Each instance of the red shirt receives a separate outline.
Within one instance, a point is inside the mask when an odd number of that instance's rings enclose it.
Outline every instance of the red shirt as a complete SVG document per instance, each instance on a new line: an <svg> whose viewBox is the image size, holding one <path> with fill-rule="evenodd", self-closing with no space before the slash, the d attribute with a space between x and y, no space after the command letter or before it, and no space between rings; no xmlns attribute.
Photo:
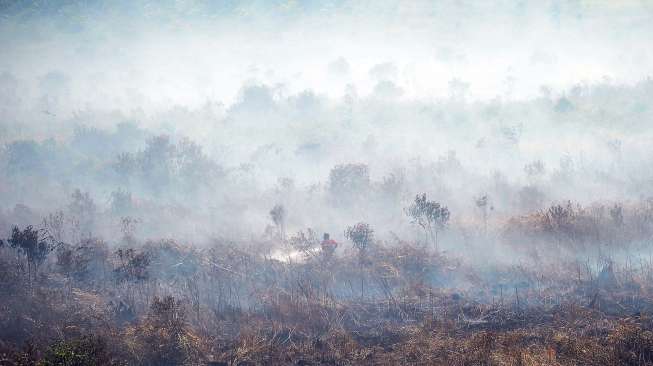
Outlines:
<svg viewBox="0 0 653 366"><path fill-rule="evenodd" d="M323 240L321 244L323 250L329 249L334 250L337 248L338 244L335 240L331 239L327 240Z"/></svg>

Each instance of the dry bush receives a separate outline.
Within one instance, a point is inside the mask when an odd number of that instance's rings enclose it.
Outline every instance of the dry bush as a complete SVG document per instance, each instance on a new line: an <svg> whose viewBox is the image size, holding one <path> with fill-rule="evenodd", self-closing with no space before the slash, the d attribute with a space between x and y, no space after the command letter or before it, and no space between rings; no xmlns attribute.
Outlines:
<svg viewBox="0 0 653 366"><path fill-rule="evenodd" d="M585 207L568 201L564 203L554 204L547 208L524 216L510 218L504 225L501 231L502 239L516 248L525 251L538 255L549 252L552 246L573 253L585 253L602 249L606 250L615 249L623 250L637 249L640 242L648 240L653 232L653 205L647 200L629 204L614 203L610 204L596 203Z"/></svg>
<svg viewBox="0 0 653 366"><path fill-rule="evenodd" d="M143 365L195 365L201 363L200 346L200 338L188 328L186 323L184 305L172 297L168 296L164 298L154 298L148 315L134 327L128 327L125 332L128 344L131 349L131 354L136 363Z"/></svg>
<svg viewBox="0 0 653 366"><path fill-rule="evenodd" d="M653 364L653 331L644 329L638 324L620 324L609 336L608 342L614 351L613 355L615 364L626 365L649 365Z"/></svg>
<svg viewBox="0 0 653 366"><path fill-rule="evenodd" d="M62 248L60 257L48 256L30 287L25 260L10 247L0 248L0 291L4 300L0 305L0 364L83 364L91 359L98 364L171 365L321 364L512 365L641 365L652 364L653 324L646 314L653 314L653 288L650 284L653 265L647 262L632 264L605 262L595 268L574 259L513 265L502 264L477 266L437 253L421 245L396 238L392 243L377 240L365 246L365 261L361 261L352 245L328 261L319 256L308 256L302 261L279 262L259 250L256 243L215 242L202 249L168 240L150 241L138 248L124 247L111 253L102 242L90 240ZM611 223L615 234L632 224L633 208L580 208L573 206L558 207L517 222L525 231L537 229L543 241L559 238L558 246L582 242L583 235L608 241L610 231L593 232L594 228ZM315 241L305 234L300 245L316 246ZM106 281L103 272L113 276L114 281ZM364 282L365 292L358 291Z"/></svg>

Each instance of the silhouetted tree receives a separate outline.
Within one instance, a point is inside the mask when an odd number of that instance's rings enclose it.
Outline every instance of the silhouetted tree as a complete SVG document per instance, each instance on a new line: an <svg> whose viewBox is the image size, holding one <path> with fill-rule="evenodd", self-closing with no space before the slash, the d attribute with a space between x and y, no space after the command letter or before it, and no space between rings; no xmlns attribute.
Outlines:
<svg viewBox="0 0 653 366"><path fill-rule="evenodd" d="M137 226L141 221L137 218L128 216L124 216L120 218L120 229L123 235L122 239L125 243L130 245L135 243L136 239L135 238L135 234Z"/></svg>
<svg viewBox="0 0 653 366"><path fill-rule="evenodd" d="M615 226L619 227L623 226L624 222L623 212L623 208L624 207L619 204L615 204L611 209L610 207L610 215Z"/></svg>
<svg viewBox="0 0 653 366"><path fill-rule="evenodd" d="M361 253L365 253L368 249L373 240L373 231L368 223L360 222L352 226L348 227L345 231L345 237L350 240L351 240L355 248Z"/></svg>
<svg viewBox="0 0 653 366"><path fill-rule="evenodd" d="M351 241L358 252L359 260L361 267L361 297L363 297L364 289L364 284L363 267L366 262L367 257L367 253L371 244L373 243L373 230L370 225L364 222L361 222L349 227L345 231L345 237Z"/></svg>
<svg viewBox="0 0 653 366"><path fill-rule="evenodd" d="M556 204L549 207L546 211L544 215L545 221L545 229L551 231L562 231L568 229L570 226L575 213L571 201L568 201L566 205Z"/></svg>
<svg viewBox="0 0 653 366"><path fill-rule="evenodd" d="M51 236L46 236L44 231L40 231L28 225L24 230L20 230L17 226L13 227L11 237L7 240L11 247L17 249L19 253L23 254L27 260L28 270L28 280L31 284L31 277L32 271L36 269L44 262L48 255L56 246Z"/></svg>
<svg viewBox="0 0 653 366"><path fill-rule="evenodd" d="M155 193L160 193L162 189L168 187L171 181L174 167L174 159L176 151L175 147L170 141L169 135L161 135L150 138L147 142L146 148L138 153L137 160L144 183L148 184L153 189Z"/></svg>
<svg viewBox="0 0 653 366"><path fill-rule="evenodd" d="M206 156L203 151L201 146L187 138L183 138L176 144L175 149L173 168L174 168L174 177L182 186L185 192L189 193L193 192L204 183L209 183L211 179L222 174L222 170L220 166Z"/></svg>
<svg viewBox="0 0 653 366"><path fill-rule="evenodd" d="M450 218L450 212L446 206L444 206L437 202L427 200L426 194L416 195L414 202L410 206L405 209L406 214L411 219L412 223L415 223L422 227L426 234L428 242L429 237L433 240L436 251L438 250L438 235L439 231L445 228Z"/></svg>
<svg viewBox="0 0 653 366"><path fill-rule="evenodd" d="M270 216L274 223L277 229L280 238L283 242L285 239L285 227L286 211L283 205L277 203L270 212Z"/></svg>

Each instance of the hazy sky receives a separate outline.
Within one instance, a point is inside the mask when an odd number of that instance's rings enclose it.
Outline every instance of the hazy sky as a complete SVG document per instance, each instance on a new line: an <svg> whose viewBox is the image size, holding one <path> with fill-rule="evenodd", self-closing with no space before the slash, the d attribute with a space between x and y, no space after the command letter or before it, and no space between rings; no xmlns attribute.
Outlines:
<svg viewBox="0 0 653 366"><path fill-rule="evenodd" d="M0 73L9 73L24 89L20 99L31 104L47 90L56 90L63 113L90 108L129 111L137 108L149 112L176 105L198 107L209 101L231 105L244 84L261 83L277 86L277 92L289 94L308 89L323 96L342 97L349 86L361 97L376 92L388 92L406 99L430 99L463 94L470 99L525 99L542 94L542 85L559 92L577 83L607 80L629 84L651 75L653 60L650 38L653 32L653 3L646 1L207 1L124 1L64 1L2 2L0 6Z"/></svg>

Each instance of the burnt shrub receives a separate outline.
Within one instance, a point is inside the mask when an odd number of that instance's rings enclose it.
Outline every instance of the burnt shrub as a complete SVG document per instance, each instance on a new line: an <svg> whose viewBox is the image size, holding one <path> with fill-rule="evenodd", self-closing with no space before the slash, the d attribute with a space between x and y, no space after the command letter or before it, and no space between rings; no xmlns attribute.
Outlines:
<svg viewBox="0 0 653 366"><path fill-rule="evenodd" d="M84 337L67 341L60 341L55 343L48 348L42 361L37 364L40 366L93 366L110 365L119 364L116 362L111 362L111 358L107 350L107 344L103 338L96 336L84 336Z"/></svg>

